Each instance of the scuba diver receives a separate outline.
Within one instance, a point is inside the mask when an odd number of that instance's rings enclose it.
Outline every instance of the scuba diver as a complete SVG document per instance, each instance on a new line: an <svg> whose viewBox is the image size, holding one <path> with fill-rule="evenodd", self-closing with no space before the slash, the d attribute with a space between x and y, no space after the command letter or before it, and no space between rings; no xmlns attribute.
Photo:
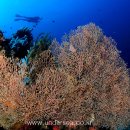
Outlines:
<svg viewBox="0 0 130 130"><path fill-rule="evenodd" d="M38 24L38 23L43 19L38 16L34 17L30 17L22 16L18 14L15 15L16 18L13 20L17 21L21 21L20 20L32 23Z"/></svg>

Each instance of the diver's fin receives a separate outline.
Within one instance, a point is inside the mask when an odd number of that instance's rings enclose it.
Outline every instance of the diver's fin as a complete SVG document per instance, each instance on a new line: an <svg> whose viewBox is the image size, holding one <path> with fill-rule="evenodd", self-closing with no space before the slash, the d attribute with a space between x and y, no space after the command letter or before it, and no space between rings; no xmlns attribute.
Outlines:
<svg viewBox="0 0 130 130"><path fill-rule="evenodd" d="M16 18L18 19L14 19L14 21L20 21L21 20L26 21L26 20L22 18L20 19Z"/></svg>

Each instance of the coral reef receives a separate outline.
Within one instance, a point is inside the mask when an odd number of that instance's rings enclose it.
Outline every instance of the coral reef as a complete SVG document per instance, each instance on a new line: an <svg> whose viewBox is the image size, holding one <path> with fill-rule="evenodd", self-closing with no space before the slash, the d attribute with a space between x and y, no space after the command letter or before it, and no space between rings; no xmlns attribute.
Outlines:
<svg viewBox="0 0 130 130"><path fill-rule="evenodd" d="M32 54L36 52L31 60L29 58L29 64L18 63L18 60L13 58L8 58L4 56L4 53L0 52L0 125L7 129L14 128L13 126L18 123L23 125L28 123L30 121L52 121L56 120L61 121L72 121L70 122L81 121L87 122L90 124L98 127L102 126L106 127L107 126L115 130L121 126L126 127L130 121L130 79L126 65L121 57L119 52L116 47L115 41L111 38L106 37L103 33L101 29L92 23L85 26L78 27L77 30L71 31L71 33L63 40L61 45L55 40L53 40L52 44L46 47L38 47L42 44L40 40L39 43L34 50ZM23 80L29 73L30 80L35 80L35 83L31 83L27 86L24 85ZM80 129L77 125L70 125L70 128L76 129ZM30 57L29 52L27 57ZM44 43L49 42L48 41L42 42ZM95 129L92 126L91 129Z"/></svg>

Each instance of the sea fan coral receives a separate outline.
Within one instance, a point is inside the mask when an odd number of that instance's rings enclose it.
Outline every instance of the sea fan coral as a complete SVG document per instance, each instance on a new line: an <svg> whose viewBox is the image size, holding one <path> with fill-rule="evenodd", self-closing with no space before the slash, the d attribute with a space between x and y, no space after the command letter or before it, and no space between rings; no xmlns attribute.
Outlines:
<svg viewBox="0 0 130 130"><path fill-rule="evenodd" d="M13 125L16 120L18 119L18 115L17 111L18 105L17 98L20 92L20 88L21 90L23 86L21 80L21 76L17 74L18 70L18 69L16 65L15 66L16 62L10 59L7 59L2 52L0 55L0 124L4 127L8 128L12 125Z"/></svg>
<svg viewBox="0 0 130 130"><path fill-rule="evenodd" d="M78 29L71 32L67 39L62 42L62 48L61 46L58 51L59 53L57 56L57 49L55 49L56 41L52 45L50 48L54 53L56 52L57 61L59 65L64 71L67 75L73 79L73 84L74 86L71 94L71 91L67 96L64 104L62 110L62 115L67 118L71 120L89 120L90 114L94 114L95 118L94 123L98 125L107 125L112 127L116 127L122 125L129 122L130 117L130 101L129 103L130 97L130 79L128 74L128 70L125 63L121 58L118 51L114 40L103 35L102 30L98 27L93 24L89 24L89 25L78 27Z"/></svg>

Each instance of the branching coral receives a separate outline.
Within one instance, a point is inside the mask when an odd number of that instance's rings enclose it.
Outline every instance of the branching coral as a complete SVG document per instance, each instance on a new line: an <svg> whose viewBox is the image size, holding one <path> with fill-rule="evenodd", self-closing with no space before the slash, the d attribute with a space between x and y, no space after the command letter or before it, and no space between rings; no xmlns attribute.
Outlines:
<svg viewBox="0 0 130 130"><path fill-rule="evenodd" d="M39 56L43 51L48 50L48 49L52 42L52 39L50 35L46 34L42 34L44 33L40 34L37 38L36 43L35 41L34 46L31 47L29 51L27 56L30 63L32 60L34 60L39 57Z"/></svg>

